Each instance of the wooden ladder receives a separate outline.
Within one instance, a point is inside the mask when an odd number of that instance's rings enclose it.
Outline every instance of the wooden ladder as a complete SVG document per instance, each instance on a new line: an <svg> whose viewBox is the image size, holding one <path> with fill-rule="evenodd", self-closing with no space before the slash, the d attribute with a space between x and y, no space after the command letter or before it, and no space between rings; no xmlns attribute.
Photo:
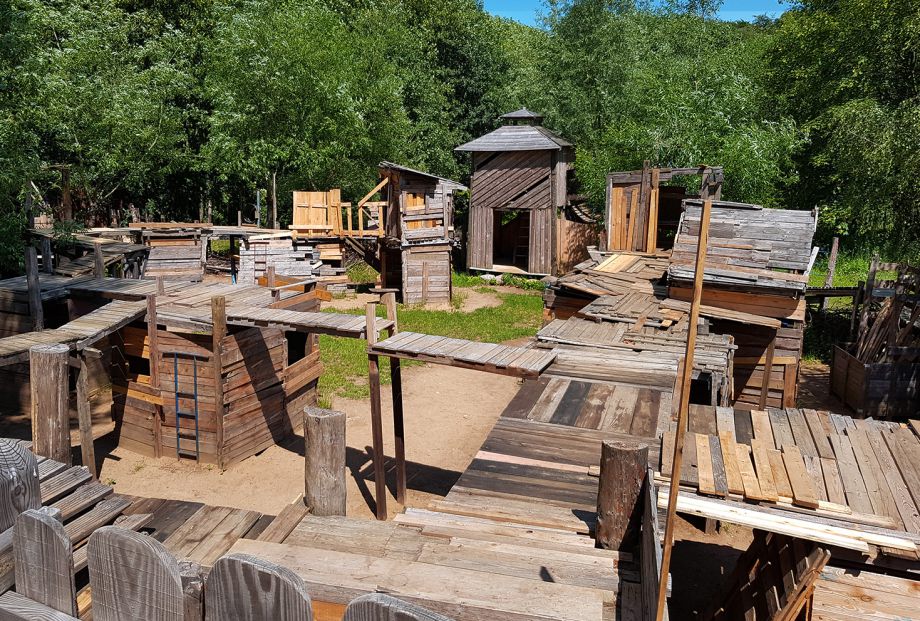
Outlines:
<svg viewBox="0 0 920 621"><path fill-rule="evenodd" d="M200 463L199 420L198 395L197 356L192 355L193 369L193 390L192 394L194 406L193 412L182 412L180 408L180 397L178 363L178 353L174 352L174 379L176 423L176 455L178 460L183 457L194 457L196 461ZM194 437L190 436L187 432L183 432L180 423L182 419L194 420ZM195 443L195 452L182 448L182 440L192 440L193 438Z"/></svg>

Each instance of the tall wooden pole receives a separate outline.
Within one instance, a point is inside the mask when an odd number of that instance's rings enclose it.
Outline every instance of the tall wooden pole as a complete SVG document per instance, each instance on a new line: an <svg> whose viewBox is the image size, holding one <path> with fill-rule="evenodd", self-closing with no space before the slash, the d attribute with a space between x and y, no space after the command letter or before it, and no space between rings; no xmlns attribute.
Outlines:
<svg viewBox="0 0 920 621"><path fill-rule="evenodd" d="M278 229L277 208L277 197L276 178L276 174L274 171L272 174L272 211L271 215L272 225L271 229Z"/></svg>
<svg viewBox="0 0 920 621"><path fill-rule="evenodd" d="M213 296L211 300L212 322L212 353L213 375L215 379L215 403L216 425L217 461L219 469L224 470L224 387L222 377L223 366L222 361L222 340L227 335L226 314L226 302L224 296Z"/></svg>
<svg viewBox="0 0 920 621"><path fill-rule="evenodd" d="M661 621L665 608L669 569L673 543L673 534L680 479L684 438L687 426L691 382L694 365L695 344L698 330L699 313L703 287L704 271L712 206L712 200L706 200L702 208L695 268L694 281L687 340L681 379L680 402L672 463L672 474L670 479L661 571L656 612L656 620Z"/></svg>
<svg viewBox="0 0 920 621"><path fill-rule="evenodd" d="M385 459L383 443L381 394L379 371L379 360L377 354L368 354L372 433L373 463L375 482L375 492L376 516L378 520L386 520L387 515L386 502ZM376 344L377 340L376 317L376 303L370 301L366 306L366 337L369 348Z"/></svg>
<svg viewBox="0 0 920 621"><path fill-rule="evenodd" d="M151 387L158 391L160 390L159 368L160 360L158 341L158 327L155 295L148 295L147 300L147 331L149 366L149 379ZM155 410L153 424L154 455L158 458L162 456L162 428L163 408L162 404L158 404L153 406ZM162 278L157 279L158 291L162 283Z"/></svg>
<svg viewBox="0 0 920 621"><path fill-rule="evenodd" d="M28 245L25 251L25 261L28 297L30 313L32 317L32 327L33 331L42 331L44 326L41 290L36 250L34 246Z"/></svg>
<svg viewBox="0 0 920 621"><path fill-rule="evenodd" d="M404 413L401 380L401 372L400 359L390 356L391 383L393 410L395 445L396 475L396 498L399 503L405 505L406 500L407 476L406 472L405 451ZM397 310L395 293L389 292L383 295L382 299L386 309L387 319L393 322L393 326L388 330L391 336L398 332Z"/></svg>
<svg viewBox="0 0 920 621"><path fill-rule="evenodd" d="M99 279L105 277L105 264L100 241L94 241L94 278Z"/></svg>
<svg viewBox="0 0 920 621"><path fill-rule="evenodd" d="M58 461L70 466L72 462L70 446L69 415L69 346L62 344L33 345L30 349L30 377L33 453Z"/></svg>
<svg viewBox="0 0 920 621"><path fill-rule="evenodd" d="M94 448L94 441L92 429L92 414L88 382L89 372L86 353L81 353L78 360L79 366L76 384L76 395L81 449L82 465L88 468L93 478L98 480L98 472L96 464Z"/></svg>

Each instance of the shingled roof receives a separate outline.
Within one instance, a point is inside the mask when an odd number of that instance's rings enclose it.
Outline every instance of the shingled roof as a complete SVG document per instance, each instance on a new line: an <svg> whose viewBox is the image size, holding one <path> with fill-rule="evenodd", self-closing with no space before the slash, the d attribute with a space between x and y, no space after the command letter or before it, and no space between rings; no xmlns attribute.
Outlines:
<svg viewBox="0 0 920 621"><path fill-rule="evenodd" d="M559 150L573 146L571 143L539 124L543 118L541 114L530 111L525 108L507 113L500 117L508 123L489 133L457 147L455 151L468 152L528 151L547 150ZM526 121L522 124L515 124L519 121Z"/></svg>
<svg viewBox="0 0 920 621"><path fill-rule="evenodd" d="M758 205L726 202L714 202L711 214L709 240L703 282L710 284L798 291L804 291L815 254L812 244L817 218L816 211L766 209ZM692 281L694 276L695 256L703 201L691 199L683 202L685 211L682 217L672 253L669 275L672 280Z"/></svg>

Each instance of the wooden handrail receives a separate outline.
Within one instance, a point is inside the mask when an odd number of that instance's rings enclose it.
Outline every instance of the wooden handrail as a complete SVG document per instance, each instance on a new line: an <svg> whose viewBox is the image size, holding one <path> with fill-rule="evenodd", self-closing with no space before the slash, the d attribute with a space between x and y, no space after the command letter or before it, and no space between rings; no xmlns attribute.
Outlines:
<svg viewBox="0 0 920 621"><path fill-rule="evenodd" d="M375 194L389 183L389 177L386 177L378 183L375 187L360 200L358 201L357 206L360 208Z"/></svg>

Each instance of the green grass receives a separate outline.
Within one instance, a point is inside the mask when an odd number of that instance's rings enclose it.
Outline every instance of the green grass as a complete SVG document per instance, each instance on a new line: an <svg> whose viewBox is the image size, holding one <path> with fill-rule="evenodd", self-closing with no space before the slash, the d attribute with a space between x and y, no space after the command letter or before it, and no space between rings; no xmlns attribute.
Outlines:
<svg viewBox="0 0 920 621"><path fill-rule="evenodd" d="M460 288L476 288L481 291L483 288L498 285L510 286L530 291L543 291L545 287L544 283L537 279L527 278L511 274L503 274L500 281L487 280L476 274L452 271L452 284L455 289Z"/></svg>
<svg viewBox="0 0 920 621"><path fill-rule="evenodd" d="M346 273L350 282L357 284L372 284L376 282L379 274L375 269L363 261L359 261L347 267Z"/></svg>
<svg viewBox="0 0 920 621"><path fill-rule="evenodd" d="M491 291L501 299L500 307L480 308L468 313L444 310L430 310L416 307L400 306L398 310L400 330L494 343L535 335L541 323L542 301L540 296L529 293L500 293ZM333 396L355 399L368 399L366 342L362 340L324 336L320 336L320 349L324 370L320 383L320 406L330 408ZM381 364L381 382L385 385L390 383L389 364ZM354 309L340 312L360 314L363 309ZM402 361L403 366L420 363ZM383 316L383 307L377 310Z"/></svg>
<svg viewBox="0 0 920 621"><path fill-rule="evenodd" d="M229 255L230 241L221 239L217 239L215 240L211 240L210 244L211 252L218 255Z"/></svg>

